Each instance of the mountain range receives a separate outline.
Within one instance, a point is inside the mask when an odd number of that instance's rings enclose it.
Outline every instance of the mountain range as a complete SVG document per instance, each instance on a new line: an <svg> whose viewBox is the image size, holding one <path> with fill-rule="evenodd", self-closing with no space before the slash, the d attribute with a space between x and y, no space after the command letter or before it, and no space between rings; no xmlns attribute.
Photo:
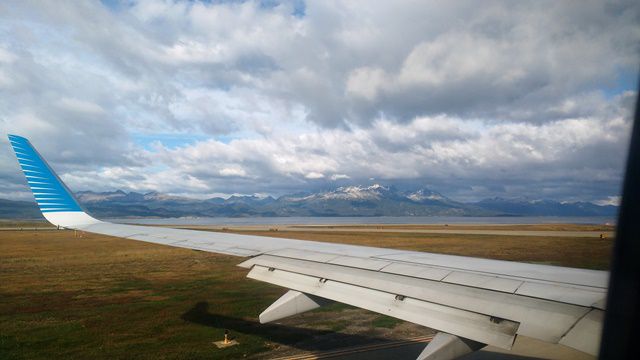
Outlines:
<svg viewBox="0 0 640 360"><path fill-rule="evenodd" d="M476 202L466 203L455 201L435 191L425 188L412 191L400 191L393 187L375 184L370 186L350 186L314 193L301 193L286 195L276 198L269 196L232 196L226 199L219 197L201 200L175 196L155 192L143 193L118 191L110 192L83 191L76 193L76 197L84 208L96 217L109 218L142 217L247 217L330 216L616 216L617 206L601 206L587 202L560 202L552 200L533 200L522 198L491 198ZM4 200L0 199L0 218L41 218L40 214L34 202Z"/></svg>

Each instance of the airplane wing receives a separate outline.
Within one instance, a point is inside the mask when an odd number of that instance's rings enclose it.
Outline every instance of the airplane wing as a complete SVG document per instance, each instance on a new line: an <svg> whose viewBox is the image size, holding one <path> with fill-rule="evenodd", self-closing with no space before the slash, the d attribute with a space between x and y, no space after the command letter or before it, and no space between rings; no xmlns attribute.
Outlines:
<svg viewBox="0 0 640 360"><path fill-rule="evenodd" d="M608 272L381 248L256 236L109 223L92 218L80 205L69 190L26 138L9 134L9 139L37 203L46 220L59 227L147 242L248 258L239 265L249 270L247 277L281 286L291 290L260 314L260 322L274 321L313 309L332 301L340 302L422 325L440 331L418 359L451 359L487 345L510 349L518 334L551 343L559 343L593 355L598 354L608 282Z"/></svg>

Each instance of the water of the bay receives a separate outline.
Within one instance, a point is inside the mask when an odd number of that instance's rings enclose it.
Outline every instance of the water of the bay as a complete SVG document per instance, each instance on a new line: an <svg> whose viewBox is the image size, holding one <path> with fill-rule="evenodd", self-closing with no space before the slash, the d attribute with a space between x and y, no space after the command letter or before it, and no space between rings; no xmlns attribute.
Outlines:
<svg viewBox="0 0 640 360"><path fill-rule="evenodd" d="M401 217L254 217L232 218L225 217L211 218L207 217L199 218L194 217L182 218L162 218L156 219L140 218L112 219L111 221L122 223L156 225L234 225L238 226L257 225L337 225L362 224L482 224L554 224L558 223L579 224L615 224L616 219L612 217L530 217L526 216L518 217L458 217L436 216L403 216Z"/></svg>

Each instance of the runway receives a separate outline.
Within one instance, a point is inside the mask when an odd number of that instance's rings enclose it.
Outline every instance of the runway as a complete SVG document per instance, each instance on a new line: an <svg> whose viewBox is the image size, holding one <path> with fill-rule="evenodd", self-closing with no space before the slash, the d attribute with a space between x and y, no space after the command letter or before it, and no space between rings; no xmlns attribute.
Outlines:
<svg viewBox="0 0 640 360"><path fill-rule="evenodd" d="M331 351L319 352L277 358L272 360L319 360L323 359L342 360L383 360L392 358L397 360L414 359L421 353L433 336L425 336L378 344L360 346ZM526 337L518 336L512 349L508 350L501 349L490 346L462 357L461 360L526 360L549 359L576 360L592 360L594 357L565 346L546 343Z"/></svg>
<svg viewBox="0 0 640 360"><path fill-rule="evenodd" d="M403 359L416 358L434 336L426 336L411 338L404 340L392 341L376 344L351 347L337 350L318 352L276 358L272 360L306 360L337 359L341 360L388 359L392 357L399 359Z"/></svg>

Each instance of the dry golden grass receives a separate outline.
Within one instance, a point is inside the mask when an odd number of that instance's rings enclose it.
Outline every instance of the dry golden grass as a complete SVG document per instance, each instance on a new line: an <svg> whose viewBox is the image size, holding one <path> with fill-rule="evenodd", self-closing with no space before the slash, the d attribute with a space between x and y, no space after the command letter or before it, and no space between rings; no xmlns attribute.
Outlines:
<svg viewBox="0 0 640 360"><path fill-rule="evenodd" d="M254 320L244 318L254 317L283 292L280 288L245 280L246 271L236 266L238 258L89 234L77 239L72 231L0 231L0 359L63 358L198 358L211 357L215 351L210 344L213 339L221 338L224 330L233 326L258 327ZM266 343L270 338L259 332L243 336L244 346L215 355L221 358L236 358L268 350ZM297 334L284 331L279 336L296 338ZM208 317L211 323L197 324L198 319Z"/></svg>
<svg viewBox="0 0 640 360"><path fill-rule="evenodd" d="M404 230L408 229L439 230L505 230L528 231L596 231L609 232L614 231L615 226L611 225L589 224L563 224L560 223L556 224L445 224L420 224L398 225L393 224L357 225L294 225L290 228L298 228L302 229L310 227L317 228L344 229L400 229Z"/></svg>
<svg viewBox="0 0 640 360"><path fill-rule="evenodd" d="M496 259L595 269L608 269L613 239L565 237L518 236L478 235L462 234L440 234L376 232L354 232L348 231L342 232L333 230L324 232L320 231L307 232L303 231L232 231L238 233L340 243L420 251ZM571 230L584 231L591 226L578 226Z"/></svg>

